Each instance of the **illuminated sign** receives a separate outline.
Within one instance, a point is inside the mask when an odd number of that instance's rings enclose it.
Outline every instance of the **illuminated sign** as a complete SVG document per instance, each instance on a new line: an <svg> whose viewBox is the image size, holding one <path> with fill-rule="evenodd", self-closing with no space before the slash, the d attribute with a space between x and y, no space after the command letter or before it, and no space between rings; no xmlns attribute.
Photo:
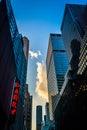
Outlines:
<svg viewBox="0 0 87 130"><path fill-rule="evenodd" d="M14 91L11 105L10 115L10 119L13 120L14 120L15 114L16 116L17 106L19 95L19 90L20 86L19 82L16 82L14 87Z"/></svg>

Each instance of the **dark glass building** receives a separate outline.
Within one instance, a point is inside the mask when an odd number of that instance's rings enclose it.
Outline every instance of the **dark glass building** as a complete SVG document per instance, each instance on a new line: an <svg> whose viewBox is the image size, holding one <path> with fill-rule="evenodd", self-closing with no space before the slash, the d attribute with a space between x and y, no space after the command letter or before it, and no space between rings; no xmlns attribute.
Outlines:
<svg viewBox="0 0 87 130"><path fill-rule="evenodd" d="M81 42L82 45L82 40L85 34L87 23L87 14L86 16L87 12L87 6L85 5L68 4L67 5L66 3L65 12L64 10L64 15L61 28L62 34L64 41L66 50L68 55L69 61L71 60L72 55L71 48L71 44L72 40L76 40L75 39L80 42Z"/></svg>
<svg viewBox="0 0 87 130"><path fill-rule="evenodd" d="M36 130L41 130L42 117L42 106L38 105L40 106L36 106Z"/></svg>
<svg viewBox="0 0 87 130"><path fill-rule="evenodd" d="M10 31L8 18L6 4L6 0L5 2L4 0L0 2L0 69L1 67L0 72L0 129L3 129L4 130L4 128L9 116L10 104L12 95L13 85L15 81L16 73L15 58L14 59L13 45Z"/></svg>
<svg viewBox="0 0 87 130"><path fill-rule="evenodd" d="M68 60L67 58L65 49L63 41L61 34L50 34L48 49L46 62L47 74L48 90L49 101L50 113L50 118L52 121L54 117L53 116L54 111L56 107L58 100L60 96L60 92L64 81L64 77L67 69L68 67Z"/></svg>
<svg viewBox="0 0 87 130"><path fill-rule="evenodd" d="M16 130L22 129L23 121L23 114L24 96L24 89L26 81L27 63L27 61L26 61L23 49L23 42L22 35L19 34L14 16L11 5L10 0L4 0L0 1L0 130L5 130L9 129ZM22 123L18 123L21 122L22 122Z"/></svg>
<svg viewBox="0 0 87 130"><path fill-rule="evenodd" d="M87 111L87 101L86 103L87 95L87 79L86 81L87 75L87 58L86 60L87 54L87 6L85 5L72 5L67 4L65 10L62 25L62 27L61 28L64 41L66 48L67 53L69 58L70 66L68 69L63 86L63 88L61 92L61 96L58 104L54 114L55 116L55 120L56 130L78 130L87 129L86 119Z"/></svg>
<svg viewBox="0 0 87 130"><path fill-rule="evenodd" d="M55 117L55 130L77 130L86 129L87 127L86 121L85 118L86 120L87 110L86 112L87 108L87 101L86 103L87 95L87 84L85 80L85 77L83 76L78 76L74 79L73 79L69 76L72 72L69 71L68 75L66 76L68 76L68 80L65 86L65 88L61 96L55 111L54 113ZM82 82L85 81L84 83Z"/></svg>

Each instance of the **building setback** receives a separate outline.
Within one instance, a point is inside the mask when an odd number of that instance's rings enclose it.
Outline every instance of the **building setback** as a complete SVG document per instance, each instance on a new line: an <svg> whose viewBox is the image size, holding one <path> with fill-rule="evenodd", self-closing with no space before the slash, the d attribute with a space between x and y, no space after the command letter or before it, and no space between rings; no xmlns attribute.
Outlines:
<svg viewBox="0 0 87 130"><path fill-rule="evenodd" d="M63 41L61 34L50 34L48 49L46 62L47 74L48 90L49 101L50 113L50 119L53 120L54 120L54 118L53 114L55 109L58 102L59 96L60 98L60 92L64 81L64 77L67 69L68 67L68 60L67 58L65 49Z"/></svg>

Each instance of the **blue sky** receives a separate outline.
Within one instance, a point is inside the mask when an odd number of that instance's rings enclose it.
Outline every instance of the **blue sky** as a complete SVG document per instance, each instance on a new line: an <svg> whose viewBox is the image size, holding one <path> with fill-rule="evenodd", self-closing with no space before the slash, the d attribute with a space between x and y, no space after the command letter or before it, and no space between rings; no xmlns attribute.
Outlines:
<svg viewBox="0 0 87 130"><path fill-rule="evenodd" d="M30 92L33 96L33 125L32 130L35 130L35 115L36 105L43 105L43 110L46 100L43 98L41 98L40 91L39 92L38 94L36 91L36 82L39 80L38 77L41 74L37 71L40 70L43 74L43 70L45 70L45 65L47 52L49 37L50 33L60 33L60 29L63 16L64 12L65 4L67 3L86 4L87 2L87 0L11 0L12 6L19 32L24 36L27 36L30 42L29 49L35 53L36 52L37 54L39 50L41 54L42 55L38 55L37 58L32 58L29 56L28 68L27 77L27 82L29 85L29 90ZM45 79L44 75L41 75L43 79L44 77ZM46 94L45 91L41 94ZM39 86L40 88L40 84L38 82ZM43 68L40 68L41 67ZM43 84L44 86L44 83Z"/></svg>

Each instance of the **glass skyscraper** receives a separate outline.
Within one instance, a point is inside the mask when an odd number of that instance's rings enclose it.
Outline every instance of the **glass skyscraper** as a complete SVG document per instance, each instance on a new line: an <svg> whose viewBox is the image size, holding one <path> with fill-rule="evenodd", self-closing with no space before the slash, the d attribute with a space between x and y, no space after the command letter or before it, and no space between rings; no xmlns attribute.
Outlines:
<svg viewBox="0 0 87 130"><path fill-rule="evenodd" d="M53 114L55 109L58 102L58 98L60 97L60 92L64 81L64 77L68 67L68 60L67 58L65 49L63 41L61 34L50 34L48 49L46 62L47 74L48 90L49 101L50 111L50 119L53 120Z"/></svg>
<svg viewBox="0 0 87 130"><path fill-rule="evenodd" d="M24 92L26 80L27 66L27 62L24 53L23 48L24 42L22 37L23 36L19 34L14 16L10 0L4 0L0 1L0 39L0 72L1 70L0 77L0 116L0 129L5 129L3 128L8 126L8 123L10 128L11 124L10 119L12 116L10 112L14 109L12 108L15 107L15 113L13 117L15 117L15 120L12 125L12 130L19 129L17 128L22 129L23 125L23 115L24 97ZM17 93L16 97L14 94L15 90L15 87L16 83L20 84L20 89L16 91ZM15 96L15 100L18 101L16 105L13 105L17 102L13 101L14 96ZM9 123L7 122L9 121ZM22 123L19 123L20 122Z"/></svg>
<svg viewBox="0 0 87 130"><path fill-rule="evenodd" d="M63 87L60 99L56 108L56 110L54 114L55 116L55 122L56 126L55 129L58 130L64 130L87 129L87 123L85 119L86 119L87 111L87 101L86 103L87 95L87 54L87 5L81 5L67 4L65 8L63 20L61 30L62 30L62 34L64 41L70 64L70 65L66 74L65 81L63 85Z"/></svg>
<svg viewBox="0 0 87 130"><path fill-rule="evenodd" d="M87 26L87 5L82 5L70 4L66 4L65 11L64 10L64 15L61 28L62 34L64 41L66 50L68 55L69 61L71 60L72 56L71 48L71 44L72 40L76 40L75 39L78 41L82 44L83 44L83 39L84 35L86 38L85 32L86 34Z"/></svg>

